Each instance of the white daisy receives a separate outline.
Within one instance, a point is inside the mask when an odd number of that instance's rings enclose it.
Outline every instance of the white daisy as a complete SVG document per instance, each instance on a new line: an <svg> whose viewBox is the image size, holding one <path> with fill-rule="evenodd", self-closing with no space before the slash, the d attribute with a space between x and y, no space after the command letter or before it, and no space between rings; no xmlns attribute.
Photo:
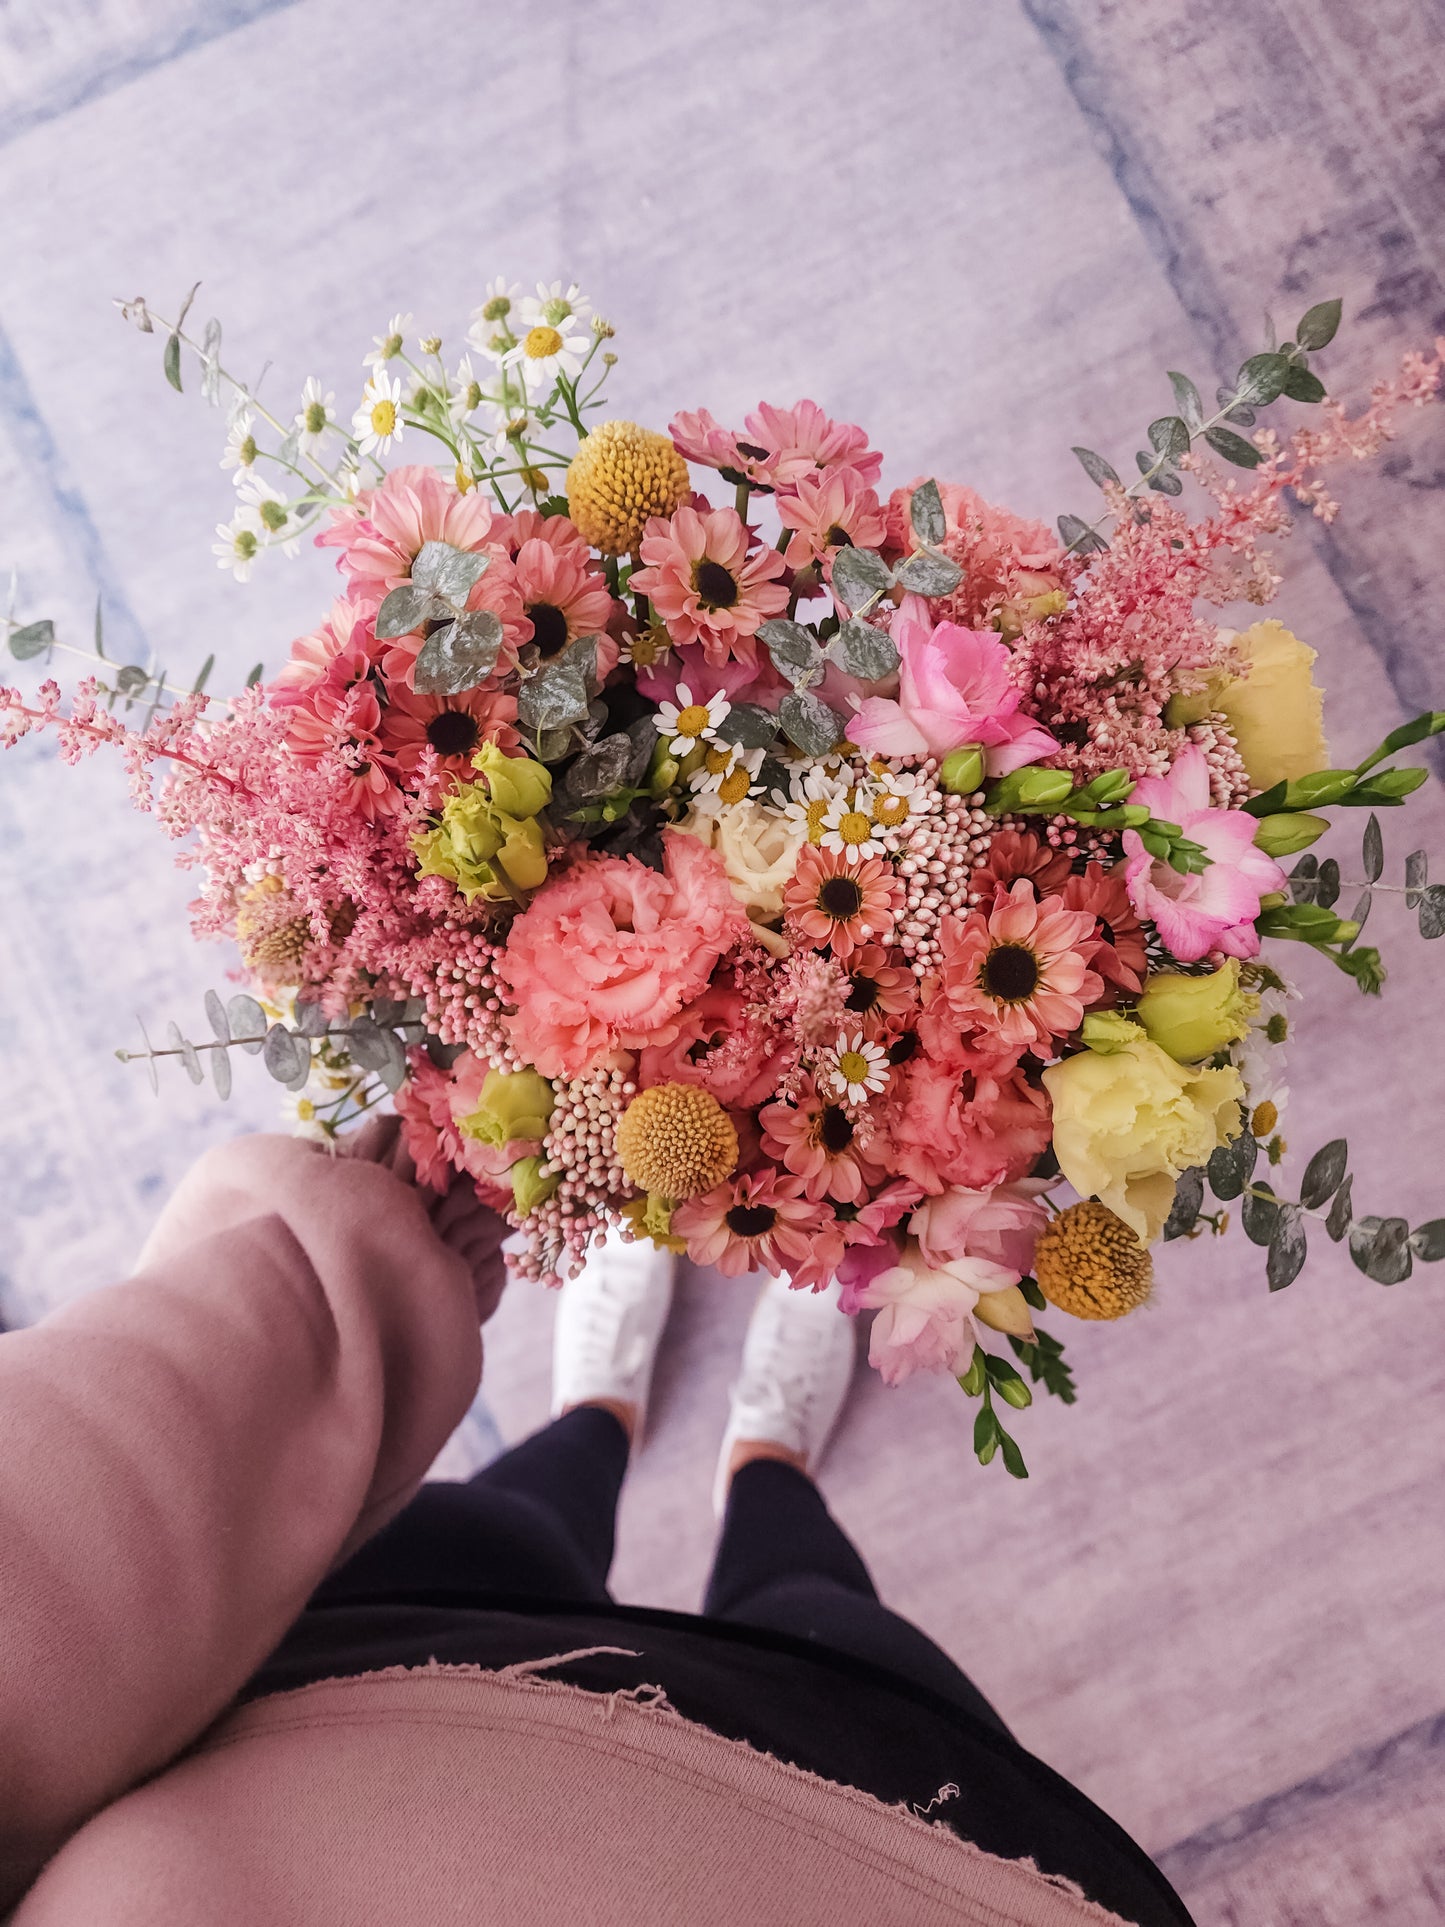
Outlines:
<svg viewBox="0 0 1445 1927"><path fill-rule="evenodd" d="M332 411L335 398L334 392L322 393L320 381L314 376L307 378L302 391L301 406L293 424L299 435L299 445L309 456L317 454L327 435L337 427L336 419Z"/></svg>
<svg viewBox="0 0 1445 1927"><path fill-rule="evenodd" d="M251 410L243 408L233 415L228 429L226 445L220 461L221 468L238 470L233 480L239 480L241 475L254 465L259 451L253 433L255 418Z"/></svg>
<svg viewBox="0 0 1445 1927"><path fill-rule="evenodd" d="M449 411L453 423L459 426L468 420L485 399L481 384L477 381L470 357L463 356L452 379L449 403Z"/></svg>
<svg viewBox="0 0 1445 1927"><path fill-rule="evenodd" d="M402 439L403 427L400 412L403 387L399 378L391 378L379 367L364 388L362 404L353 417L352 430L361 454L383 451Z"/></svg>
<svg viewBox="0 0 1445 1927"><path fill-rule="evenodd" d="M839 1097L850 1103L860 1104L885 1088L889 1075L887 1053L883 1046L858 1034L841 1034L835 1047L822 1055L822 1079Z"/></svg>
<svg viewBox="0 0 1445 1927"><path fill-rule="evenodd" d="M217 540L212 546L219 567L232 573L238 582L246 582L263 545L259 520L252 508L244 506L238 509L229 522L216 525Z"/></svg>
<svg viewBox="0 0 1445 1927"><path fill-rule="evenodd" d="M847 780L822 765L810 764L793 774L790 785L790 797L781 804L784 816L802 827L810 843L816 846L820 842L823 831L823 819L828 809L836 799L846 796L849 786Z"/></svg>
<svg viewBox="0 0 1445 1927"><path fill-rule="evenodd" d="M1252 1116L1266 1103L1274 1107L1275 1123L1282 1114L1288 1099L1286 1046L1294 1025L1288 1006L1301 995L1292 985L1284 981L1281 988L1267 987L1260 992L1260 1007L1244 1037L1234 1045L1231 1055L1245 1085ZM1259 1134L1272 1135L1272 1128Z"/></svg>
<svg viewBox="0 0 1445 1927"><path fill-rule="evenodd" d="M294 557L298 553L300 537L286 494L254 472L243 477L237 485L241 500L254 515L267 537L266 546L280 546L286 555Z"/></svg>
<svg viewBox="0 0 1445 1927"><path fill-rule="evenodd" d="M871 813L871 794L865 787L855 786L833 799L822 814L820 841L821 847L852 862L886 854L886 846Z"/></svg>
<svg viewBox="0 0 1445 1927"><path fill-rule="evenodd" d="M293 1135L307 1140L325 1142L331 1137L319 1118L314 1100L304 1092L286 1097L282 1105L282 1115L290 1123Z"/></svg>
<svg viewBox="0 0 1445 1927"><path fill-rule="evenodd" d="M675 752L685 755L699 742L715 740L719 726L729 712L731 705L721 692L716 692L703 703L695 703L688 685L679 683L676 690L677 703L665 701L659 704L658 719L660 732L670 738Z"/></svg>
<svg viewBox="0 0 1445 1927"><path fill-rule="evenodd" d="M411 313L398 313L393 315L385 333L374 337L374 346L363 359L363 365L378 370L402 353L406 337L412 329L414 318Z"/></svg>
<svg viewBox="0 0 1445 1927"><path fill-rule="evenodd" d="M588 334L573 319L562 317L556 324L540 319L527 327L514 347L502 356L502 366L518 371L529 395L548 392L560 377L575 377L580 371L590 344Z"/></svg>
<svg viewBox="0 0 1445 1927"><path fill-rule="evenodd" d="M707 746L703 764L690 778L690 788L699 796L699 804L728 806L741 802L749 795L760 770L764 755L762 748L748 750L723 742L713 742Z"/></svg>
<svg viewBox="0 0 1445 1927"><path fill-rule="evenodd" d="M536 296L523 297L519 306L519 330L541 325L561 329L569 323L578 328L586 328L591 316L593 305L574 282L564 290L560 279L549 284L538 282Z"/></svg>
<svg viewBox="0 0 1445 1927"><path fill-rule="evenodd" d="M516 337L512 327L520 297L520 288L500 276L494 278L488 285L483 303L473 311L467 336L468 344L492 361L499 363L506 352L515 345Z"/></svg>
<svg viewBox="0 0 1445 1927"><path fill-rule="evenodd" d="M497 457L519 458L519 443L535 435L537 428L534 418L524 409L506 407L496 403L489 403L496 429L486 444Z"/></svg>
<svg viewBox="0 0 1445 1927"><path fill-rule="evenodd" d="M886 833L903 830L910 820L927 812L930 795L916 772L894 772L885 766L872 768L874 783L869 810L873 822Z"/></svg>

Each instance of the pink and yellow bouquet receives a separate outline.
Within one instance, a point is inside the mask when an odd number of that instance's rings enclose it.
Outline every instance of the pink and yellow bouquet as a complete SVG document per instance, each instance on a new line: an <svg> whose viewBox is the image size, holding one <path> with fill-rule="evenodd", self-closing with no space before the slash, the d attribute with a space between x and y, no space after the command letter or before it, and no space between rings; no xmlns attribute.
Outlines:
<svg viewBox="0 0 1445 1927"><path fill-rule="evenodd" d="M738 429L686 412L664 434L603 414L613 329L559 282L528 296L494 283L455 368L400 315L376 342L361 403L347 424L314 379L292 420L273 416L221 366L219 330L160 322L173 387L189 351L213 400L229 389L236 506L215 547L235 575L309 534L336 554L342 592L277 673L221 704L143 665L97 666L64 709L58 686L0 693L6 738L50 726L70 759L111 741L198 880L194 933L238 946L245 987L207 1000L211 1036L121 1055L174 1056L227 1093L232 1047L261 1054L307 1130L324 1135L389 1096L424 1181L461 1172L518 1227L522 1273L556 1282L616 1225L733 1277L763 1269L872 1315L870 1360L891 1384L920 1369L949 1371L979 1400L976 1452L1025 1473L995 1404L1027 1405L1029 1380L1071 1401L1071 1373L1035 1311L1116 1319L1152 1291L1151 1245L1224 1222L1203 1199L1236 1200L1277 1289L1298 1275L1312 1215L1383 1283L1445 1253L1445 1224L1353 1217L1343 1141L1315 1154L1292 1196L1274 1186L1292 1001L1281 939L1320 953L1375 994L1385 971L1360 934L1384 860L1377 811L1398 805L1426 774L1389 759L1445 727L1445 713L1410 722L1355 768L1330 768L1310 650L1274 620L1222 627L1210 607L1266 602L1278 581L1262 543L1286 530L1288 501L1331 517L1321 471L1379 448L1399 407L1435 396L1443 360L1413 354L1356 419L1329 400L1309 361L1335 334L1340 304L1320 303L1206 404L1188 377L1171 374L1176 411L1152 423L1131 485L1091 450L1076 451L1104 498L1098 522L1064 515L1056 531L986 502L965 483L919 478L887 490L869 435L809 402L758 406ZM1363 895L1340 917L1338 864L1304 853L1347 808L1365 811ZM1416 851L1404 878L1426 937L1445 931L1445 896ZM9 624L9 649L23 659L60 647L50 623ZM1280 397L1320 411L1286 437L1255 422ZM147 333L159 320L139 301L125 311Z"/></svg>

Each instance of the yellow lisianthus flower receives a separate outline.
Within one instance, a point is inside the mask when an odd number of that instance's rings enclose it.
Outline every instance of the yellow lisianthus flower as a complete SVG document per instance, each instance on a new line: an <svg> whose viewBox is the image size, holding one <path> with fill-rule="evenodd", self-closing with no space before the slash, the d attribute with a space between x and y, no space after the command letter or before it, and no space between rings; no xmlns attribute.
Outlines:
<svg viewBox="0 0 1445 1927"><path fill-rule="evenodd" d="M1284 780L1293 780L1329 766L1329 753L1323 731L1323 698L1310 673L1317 654L1278 621L1271 619L1254 624L1234 637L1235 647L1249 665L1247 676L1229 682L1215 699L1215 707L1225 714L1252 783L1261 792Z"/></svg>
<svg viewBox="0 0 1445 1927"><path fill-rule="evenodd" d="M1242 1037L1259 1009L1259 997L1241 988L1239 959L1231 957L1218 969L1202 976L1160 971L1149 976L1135 1013L1151 1039L1176 1061L1189 1063L1209 1057Z"/></svg>

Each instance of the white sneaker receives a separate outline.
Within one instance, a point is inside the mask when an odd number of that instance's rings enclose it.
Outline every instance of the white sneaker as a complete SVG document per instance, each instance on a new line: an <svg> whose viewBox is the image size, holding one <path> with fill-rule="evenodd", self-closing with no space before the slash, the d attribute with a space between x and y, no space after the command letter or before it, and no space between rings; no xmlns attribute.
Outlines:
<svg viewBox="0 0 1445 1927"><path fill-rule="evenodd" d="M783 1278L770 1278L759 1296L745 1336L740 1375L731 1390L730 1415L721 1446L713 1495L716 1514L723 1515L730 1478L730 1459L739 1440L768 1440L800 1455L809 1473L817 1466L846 1401L856 1361L855 1322L839 1311L837 1284L817 1293L791 1288Z"/></svg>
<svg viewBox="0 0 1445 1927"><path fill-rule="evenodd" d="M640 1438L654 1361L673 1296L674 1257L645 1240L627 1243L614 1231L603 1247L592 1249L581 1272L562 1286L554 1333L552 1416L579 1403L600 1399L630 1403L638 1412L633 1441Z"/></svg>

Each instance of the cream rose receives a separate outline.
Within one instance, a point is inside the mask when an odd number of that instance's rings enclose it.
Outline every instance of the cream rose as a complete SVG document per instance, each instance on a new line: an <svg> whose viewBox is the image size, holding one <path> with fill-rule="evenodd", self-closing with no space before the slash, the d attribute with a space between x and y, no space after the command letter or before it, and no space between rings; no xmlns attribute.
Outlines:
<svg viewBox="0 0 1445 1927"><path fill-rule="evenodd" d="M782 915L784 885L790 880L807 832L804 825L749 797L715 813L693 809L675 827L683 833L697 838L713 849L720 858L734 894L754 921L765 922Z"/></svg>
<svg viewBox="0 0 1445 1927"><path fill-rule="evenodd" d="M1310 675L1317 654L1274 619L1258 622L1233 638L1236 648L1249 665L1248 675L1228 683L1215 704L1225 714L1252 782L1262 791L1283 780L1292 780L1329 766L1329 754L1323 731L1322 694Z"/></svg>
<svg viewBox="0 0 1445 1927"><path fill-rule="evenodd" d="M1147 1244L1159 1236L1172 1204L1176 1180L1185 1169L1204 1164L1214 1149L1240 1129L1239 1104L1245 1094L1241 1078L1233 1067L1201 1070L1178 1064L1151 1040L1143 1039L1107 1056L1085 1050L1043 1071L1043 1081L1052 1103L1054 1149L1063 1175L1083 1198L1097 1197Z"/></svg>

